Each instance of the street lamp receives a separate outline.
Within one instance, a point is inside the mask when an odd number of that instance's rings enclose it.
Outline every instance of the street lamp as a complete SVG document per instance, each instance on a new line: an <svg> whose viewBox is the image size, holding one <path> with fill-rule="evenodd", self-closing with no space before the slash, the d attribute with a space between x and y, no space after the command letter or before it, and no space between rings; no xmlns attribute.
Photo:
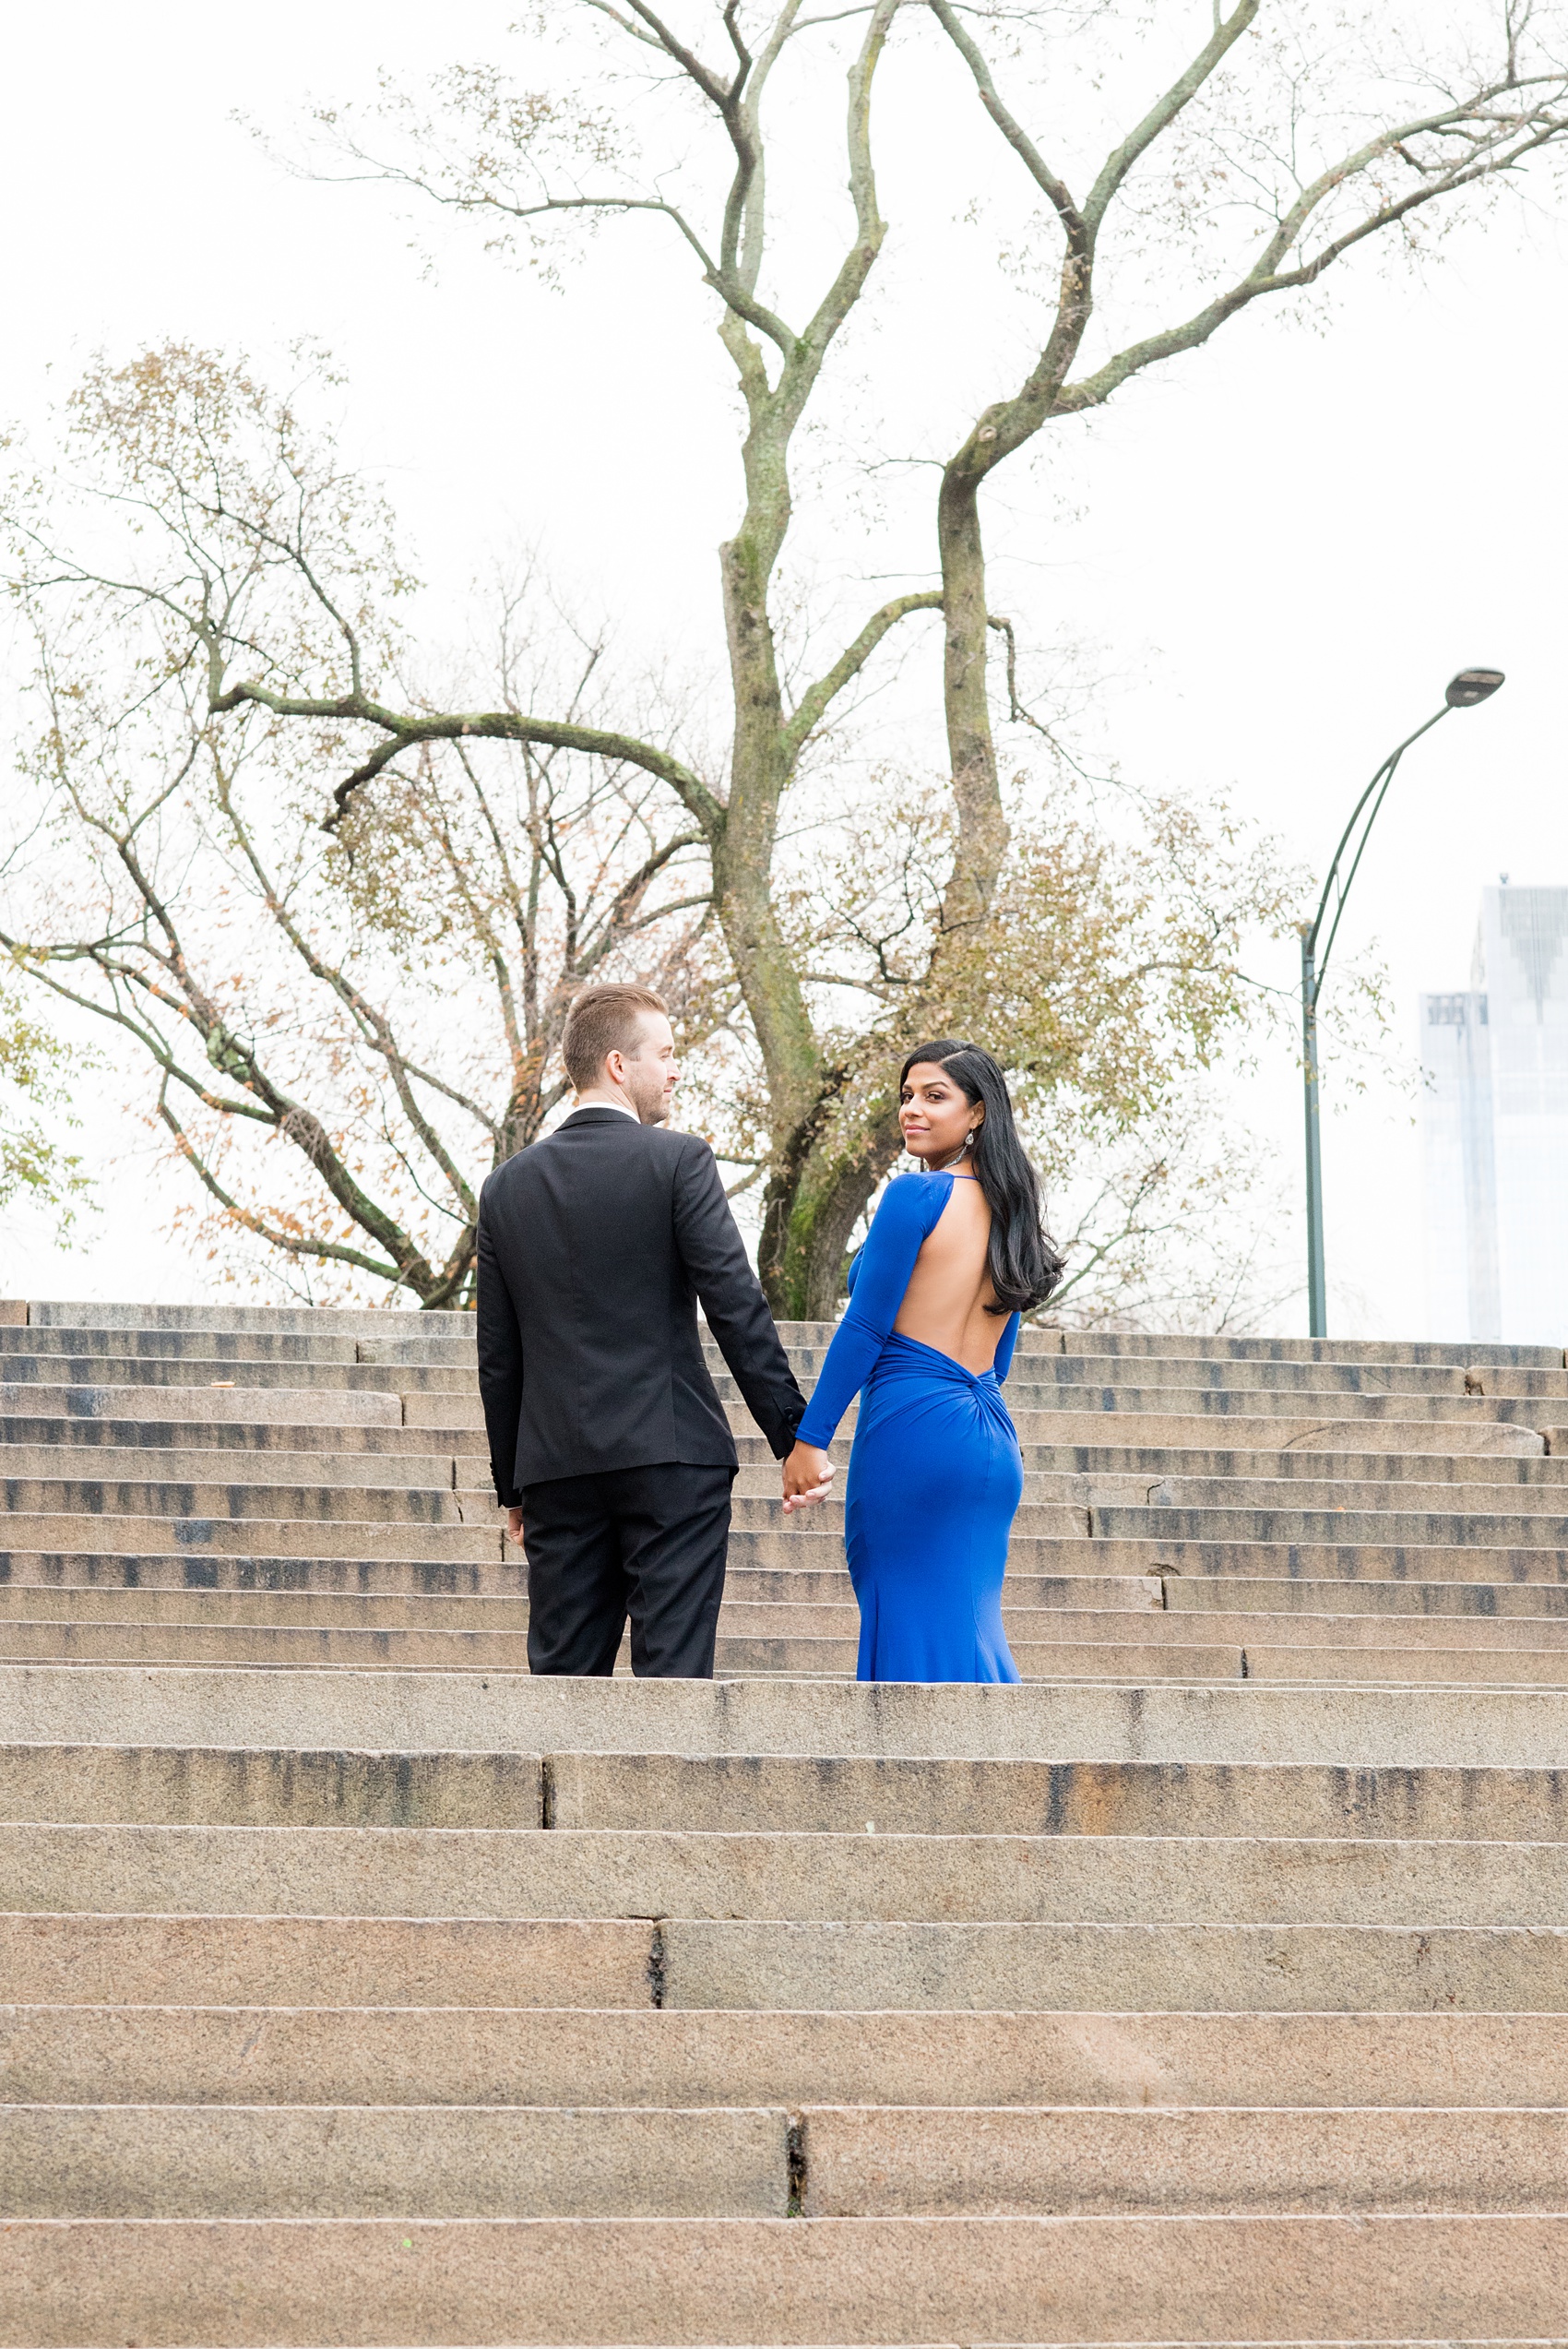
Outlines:
<svg viewBox="0 0 1568 2349"><path fill-rule="evenodd" d="M1447 684L1443 707L1402 742L1377 771L1358 802L1336 849L1313 921L1301 926L1301 998L1305 1100L1306 1183L1310 1333L1314 1338L1327 1335L1319 1111L1317 1008L1323 981L1346 900L1372 829L1404 752L1454 709L1473 708L1491 698L1504 682L1503 672L1472 667L1460 672ZM1333 895L1333 918L1319 958L1318 945ZM1360 834L1342 880L1340 868L1359 826Z"/></svg>

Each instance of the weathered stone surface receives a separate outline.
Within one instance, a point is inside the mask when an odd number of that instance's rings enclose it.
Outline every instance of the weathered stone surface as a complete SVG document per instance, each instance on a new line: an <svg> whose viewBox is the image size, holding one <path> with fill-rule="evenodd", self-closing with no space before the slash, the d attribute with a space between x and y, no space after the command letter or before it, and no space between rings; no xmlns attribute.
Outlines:
<svg viewBox="0 0 1568 2349"><path fill-rule="evenodd" d="M340 1746L401 1749L888 1755L1322 1764L1350 1767L1568 1768L1568 1697L1557 1690L1289 1687L1252 1682L1205 1687L1152 1685L1147 1689L1039 1685L1010 1687L742 1681L706 1683L535 1680L521 1675L247 1672L215 1669L0 1663L0 1718L15 1740L91 1743L108 1723L125 1741L148 1745Z"/></svg>
<svg viewBox="0 0 1568 2349"><path fill-rule="evenodd" d="M783 2217L789 2205L788 2118L783 2110L552 2109L538 2105L472 2107L98 2105L0 2107L0 2206L11 2222L27 2217L131 2219L207 2218Z"/></svg>
<svg viewBox="0 0 1568 2349"><path fill-rule="evenodd" d="M1568 2012L1568 1934L1539 1927L1197 1925L826 1923L672 1919L662 1926L662 1998L670 2008L753 2006L845 2009L1097 2007L1107 2013L1158 2008L1181 2011L1365 2011Z"/></svg>
<svg viewBox="0 0 1568 2349"><path fill-rule="evenodd" d="M719 1370L742 1464L718 1684L533 1681L525 1671L526 1565L500 1537L466 1318L42 1307L0 1315L0 2343L1383 2343L1562 2339L1568 2030L1568 1370L1562 1350L1026 1333L1008 1387L1027 1467L1004 1604L1023 1687L859 1687L840 1505L784 1521L776 1463ZM819 1323L784 1332L808 1386L832 1331Z"/></svg>
<svg viewBox="0 0 1568 2349"><path fill-rule="evenodd" d="M137 1748L105 1746L0 1746L0 1818L105 1823L540 1828L544 1818L545 1782L541 1758L525 1754L378 1754L366 1752L189 1747Z"/></svg>
<svg viewBox="0 0 1568 2349"><path fill-rule="evenodd" d="M251 1425L291 1421L329 1427L402 1425L398 1396L383 1390L348 1390L325 1387L257 1384L253 1377L221 1383L215 1380L175 1386L160 1377L136 1386L81 1383L59 1387L7 1382L0 1385L0 1414L9 1425L26 1419L41 1420L181 1423L230 1421ZM6 1432L6 1444L18 1439Z"/></svg>
<svg viewBox="0 0 1568 2349"><path fill-rule="evenodd" d="M183 2344L349 2343L928 2343L955 2339L1080 2343L1363 2339L1372 2309L1384 2338L1538 2342L1559 2334L1568 2217L1448 2216L1050 2220L16 2223L5 2237L11 2284L0 2326L6 2349L97 2349L132 2338Z"/></svg>
<svg viewBox="0 0 1568 2349"><path fill-rule="evenodd" d="M264 1917L206 1914L116 1916L76 1909L54 1914L0 1914L0 1978L15 1999L69 2007L116 2000L175 2009L218 2002L242 2008L364 2006L648 2008L651 2004L652 1927L647 1921Z"/></svg>
<svg viewBox="0 0 1568 2349"><path fill-rule="evenodd" d="M823 2218L1070 2215L1088 2217L1131 2213L1555 2211L1562 2199L1568 2114L1562 2111L1382 2110L1348 2105L1329 2111L1257 2107L1244 2111L1160 2109L1129 2112L1014 2108L937 2111L807 2106L802 2113L804 2214Z"/></svg>
<svg viewBox="0 0 1568 2349"><path fill-rule="evenodd" d="M0 1823L0 1878L16 1910L319 1915L749 1918L870 1921L1177 1923L1339 1923L1357 1926L1519 1925L1568 1928L1568 1845L1314 1838L719 1834L639 1830L165 1827Z"/></svg>
<svg viewBox="0 0 1568 2349"><path fill-rule="evenodd" d="M641 2009L111 2006L0 2008L0 2085L6 2103L173 2105L727 2106L835 2105L868 2107L1047 2105L1138 2110L1176 2107L1501 2109L1568 2105L1568 2035L1558 2014L838 2012L652 2009Z"/></svg>

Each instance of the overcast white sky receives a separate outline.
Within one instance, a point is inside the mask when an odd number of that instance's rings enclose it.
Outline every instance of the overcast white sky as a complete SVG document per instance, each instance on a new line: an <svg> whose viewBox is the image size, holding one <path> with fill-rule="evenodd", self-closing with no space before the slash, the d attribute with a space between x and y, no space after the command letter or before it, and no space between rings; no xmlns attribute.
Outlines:
<svg viewBox="0 0 1568 2349"><path fill-rule="evenodd" d="M1132 391L1070 453L1007 482L992 522L993 602L1089 644L1108 677L1090 733L1139 781L1224 788L1320 870L1362 782L1465 663L1495 662L1510 678L1495 704L1449 721L1410 757L1360 876L1341 951L1381 943L1413 1063L1417 993L1466 983L1479 888L1505 869L1516 882L1568 883L1563 743L1565 237L1550 211L1510 209L1452 240L1444 267L1419 280L1360 268L1339 278L1323 333L1253 317ZM714 545L733 523L736 467L726 376L688 267L641 223L609 232L560 296L482 257L473 238L445 239L437 274L423 278L404 220L378 189L329 189L286 177L232 117L236 107L284 131L306 98L367 94L378 66L410 81L455 57L511 56L516 1L449 0L444 8L276 0L264 18L166 0L135 10L84 0L10 22L8 134L1 152L1 414L40 428L86 358L178 335L276 364L297 336L327 340L348 376L347 434L366 463L384 470L435 595L454 595L493 550L536 543L560 576L631 615L657 609L675 654L710 640L718 604ZM944 84L913 61L888 78L883 208L895 225L882 324L932 397L933 452L1007 378L972 335L974 248L944 231L927 259L897 249L901 220L951 220L963 191L931 192L932 151L951 148L962 181L968 125L940 110ZM1344 1333L1406 1334L1423 1327L1420 1161L1409 1099L1370 1095L1330 1119L1324 1142L1333 1326ZM206 1271L160 1237L170 1175L153 1176L108 1087L103 1103L83 1103L88 1153L110 1175L90 1246L61 1256L18 1222L0 1236L0 1290L11 1294L199 1295ZM1300 1143L1297 1074L1286 1056L1238 1107L1294 1171ZM929 562L918 527L894 517L897 563ZM882 364L871 340L846 365Z"/></svg>

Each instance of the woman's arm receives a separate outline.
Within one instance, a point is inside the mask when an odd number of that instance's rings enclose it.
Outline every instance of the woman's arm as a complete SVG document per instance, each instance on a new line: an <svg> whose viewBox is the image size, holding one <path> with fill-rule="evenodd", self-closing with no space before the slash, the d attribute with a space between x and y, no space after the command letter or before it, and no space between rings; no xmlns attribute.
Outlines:
<svg viewBox="0 0 1568 2349"><path fill-rule="evenodd" d="M997 1346L994 1360L994 1368L999 1384L1005 1381L1012 1363L1020 1324L1020 1317L1016 1311L1007 1319Z"/></svg>
<svg viewBox="0 0 1568 2349"><path fill-rule="evenodd" d="M843 1413L871 1371L891 1332L922 1244L939 1218L951 1193L952 1176L908 1174L895 1178L883 1196L862 1254L850 1303L830 1345L807 1411L796 1432L798 1443L821 1449L830 1443Z"/></svg>

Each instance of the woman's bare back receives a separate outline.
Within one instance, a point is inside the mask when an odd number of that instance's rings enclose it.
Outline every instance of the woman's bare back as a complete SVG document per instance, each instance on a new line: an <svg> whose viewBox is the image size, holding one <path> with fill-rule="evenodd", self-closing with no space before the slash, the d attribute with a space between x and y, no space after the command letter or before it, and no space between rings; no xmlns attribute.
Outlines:
<svg viewBox="0 0 1568 2349"><path fill-rule="evenodd" d="M1007 1318L984 1310L996 1300L986 1263L992 1214L978 1179L955 1172L950 1197L939 1219L922 1245L894 1326L897 1332L937 1350L976 1374L991 1368Z"/></svg>

